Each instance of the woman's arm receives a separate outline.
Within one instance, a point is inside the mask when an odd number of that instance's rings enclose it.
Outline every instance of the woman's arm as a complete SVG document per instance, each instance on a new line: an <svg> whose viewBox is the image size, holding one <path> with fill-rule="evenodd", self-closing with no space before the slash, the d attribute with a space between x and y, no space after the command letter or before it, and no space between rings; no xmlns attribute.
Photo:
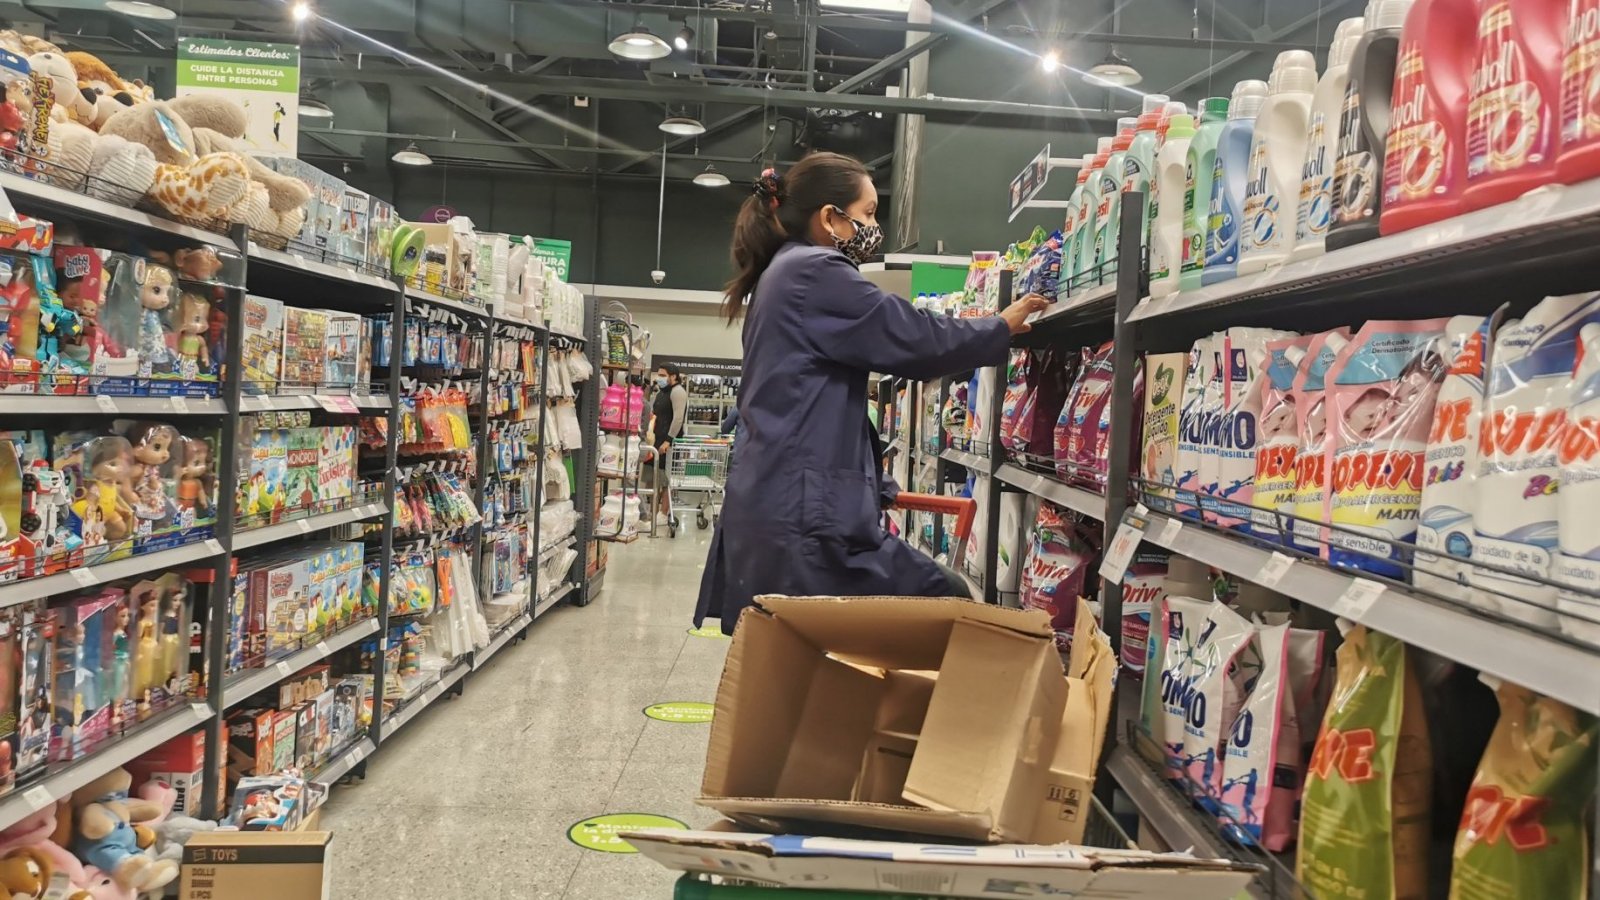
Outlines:
<svg viewBox="0 0 1600 900"><path fill-rule="evenodd" d="M856 368L920 380L927 380L967 369L1005 363L1011 332L1007 321L999 316L971 319L958 319L928 314L871 283L841 255L830 254L811 269L811 281L802 298L800 312L802 327L824 357Z"/></svg>

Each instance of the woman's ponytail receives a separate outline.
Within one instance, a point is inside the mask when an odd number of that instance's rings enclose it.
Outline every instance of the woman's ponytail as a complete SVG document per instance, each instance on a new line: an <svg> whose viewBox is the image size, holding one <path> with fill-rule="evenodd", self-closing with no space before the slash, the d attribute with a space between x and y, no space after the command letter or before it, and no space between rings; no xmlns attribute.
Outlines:
<svg viewBox="0 0 1600 900"><path fill-rule="evenodd" d="M731 325L742 315L745 302L754 294L758 281L784 243L792 237L802 239L812 215L823 206L849 207L862 193L871 173L856 159L830 152L813 152L780 177L773 168L764 170L754 186L753 194L741 205L735 224L730 253L735 275L726 285L722 310Z"/></svg>

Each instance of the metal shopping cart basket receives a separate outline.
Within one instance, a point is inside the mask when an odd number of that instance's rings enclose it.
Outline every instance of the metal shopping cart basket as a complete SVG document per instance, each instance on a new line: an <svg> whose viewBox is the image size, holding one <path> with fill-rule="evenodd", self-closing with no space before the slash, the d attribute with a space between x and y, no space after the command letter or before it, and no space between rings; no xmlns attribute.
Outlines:
<svg viewBox="0 0 1600 900"><path fill-rule="evenodd" d="M671 499L669 534L676 537L679 513L695 512L698 527L703 530L719 518L727 477L731 442L728 438L684 435L673 442L668 463L668 483Z"/></svg>

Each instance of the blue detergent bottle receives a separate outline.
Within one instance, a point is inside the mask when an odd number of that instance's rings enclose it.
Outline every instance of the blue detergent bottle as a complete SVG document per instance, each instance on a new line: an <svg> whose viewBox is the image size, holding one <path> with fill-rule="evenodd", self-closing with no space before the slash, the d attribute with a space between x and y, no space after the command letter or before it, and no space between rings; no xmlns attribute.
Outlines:
<svg viewBox="0 0 1600 900"><path fill-rule="evenodd" d="M1236 85L1229 103L1228 119L1219 134L1213 173L1205 261L1201 284L1209 285L1236 277L1239 257L1240 226L1250 167L1250 154L1257 115L1268 95L1267 83L1259 80L1245 80Z"/></svg>

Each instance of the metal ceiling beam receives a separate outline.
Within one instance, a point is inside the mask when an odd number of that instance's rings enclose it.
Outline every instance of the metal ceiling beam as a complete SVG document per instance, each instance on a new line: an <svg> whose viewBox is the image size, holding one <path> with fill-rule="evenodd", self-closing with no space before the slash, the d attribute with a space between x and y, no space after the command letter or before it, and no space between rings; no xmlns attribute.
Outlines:
<svg viewBox="0 0 1600 900"><path fill-rule="evenodd" d="M433 94L449 103L480 124L509 139L518 147L531 155L559 168L569 169L573 168L562 161L525 141L519 134L496 121L485 111L479 109L446 91L430 85L427 89Z"/></svg>
<svg viewBox="0 0 1600 900"><path fill-rule="evenodd" d="M696 141L705 139L747 120L757 113L762 111L763 107L750 106L706 125L705 133L698 136L676 138L668 142L667 147L669 152ZM608 174L618 173L655 157L655 151L640 152L638 157L609 169Z"/></svg>
<svg viewBox="0 0 1600 900"><path fill-rule="evenodd" d="M1333 0L1326 8L1320 8L1292 22L1265 35L1265 41L1277 41L1299 32L1317 23L1320 17L1336 23L1343 8L1358 4L1360 0ZM1255 55L1261 51L1244 50L1234 53L1169 87L1164 93L1173 96Z"/></svg>
<svg viewBox="0 0 1600 900"><path fill-rule="evenodd" d="M935 33L922 38L833 87L827 93L839 94L852 92L880 76L905 66L915 57L930 50L949 37L949 33ZM985 14L1008 0L976 0L973 4L953 13L949 18L964 24Z"/></svg>
<svg viewBox="0 0 1600 900"><path fill-rule="evenodd" d="M566 57L550 55L532 64L520 71L518 75L536 75L564 61ZM494 113L493 119L502 124L507 124L526 112L520 107L512 106ZM534 95L523 100L523 104L531 104L541 95Z"/></svg>
<svg viewBox="0 0 1600 900"><path fill-rule="evenodd" d="M312 131L302 130L299 134L326 135L384 139L441 145L480 146L510 149L527 149L578 152L588 154L625 156L648 155L659 159L660 150L638 151L626 148L604 146L575 148L556 144L543 144L486 138L465 138L456 136L329 127ZM669 160L690 162L697 161L727 164L757 164L748 156L669 154ZM501 160L486 160L490 163L505 162Z"/></svg>

